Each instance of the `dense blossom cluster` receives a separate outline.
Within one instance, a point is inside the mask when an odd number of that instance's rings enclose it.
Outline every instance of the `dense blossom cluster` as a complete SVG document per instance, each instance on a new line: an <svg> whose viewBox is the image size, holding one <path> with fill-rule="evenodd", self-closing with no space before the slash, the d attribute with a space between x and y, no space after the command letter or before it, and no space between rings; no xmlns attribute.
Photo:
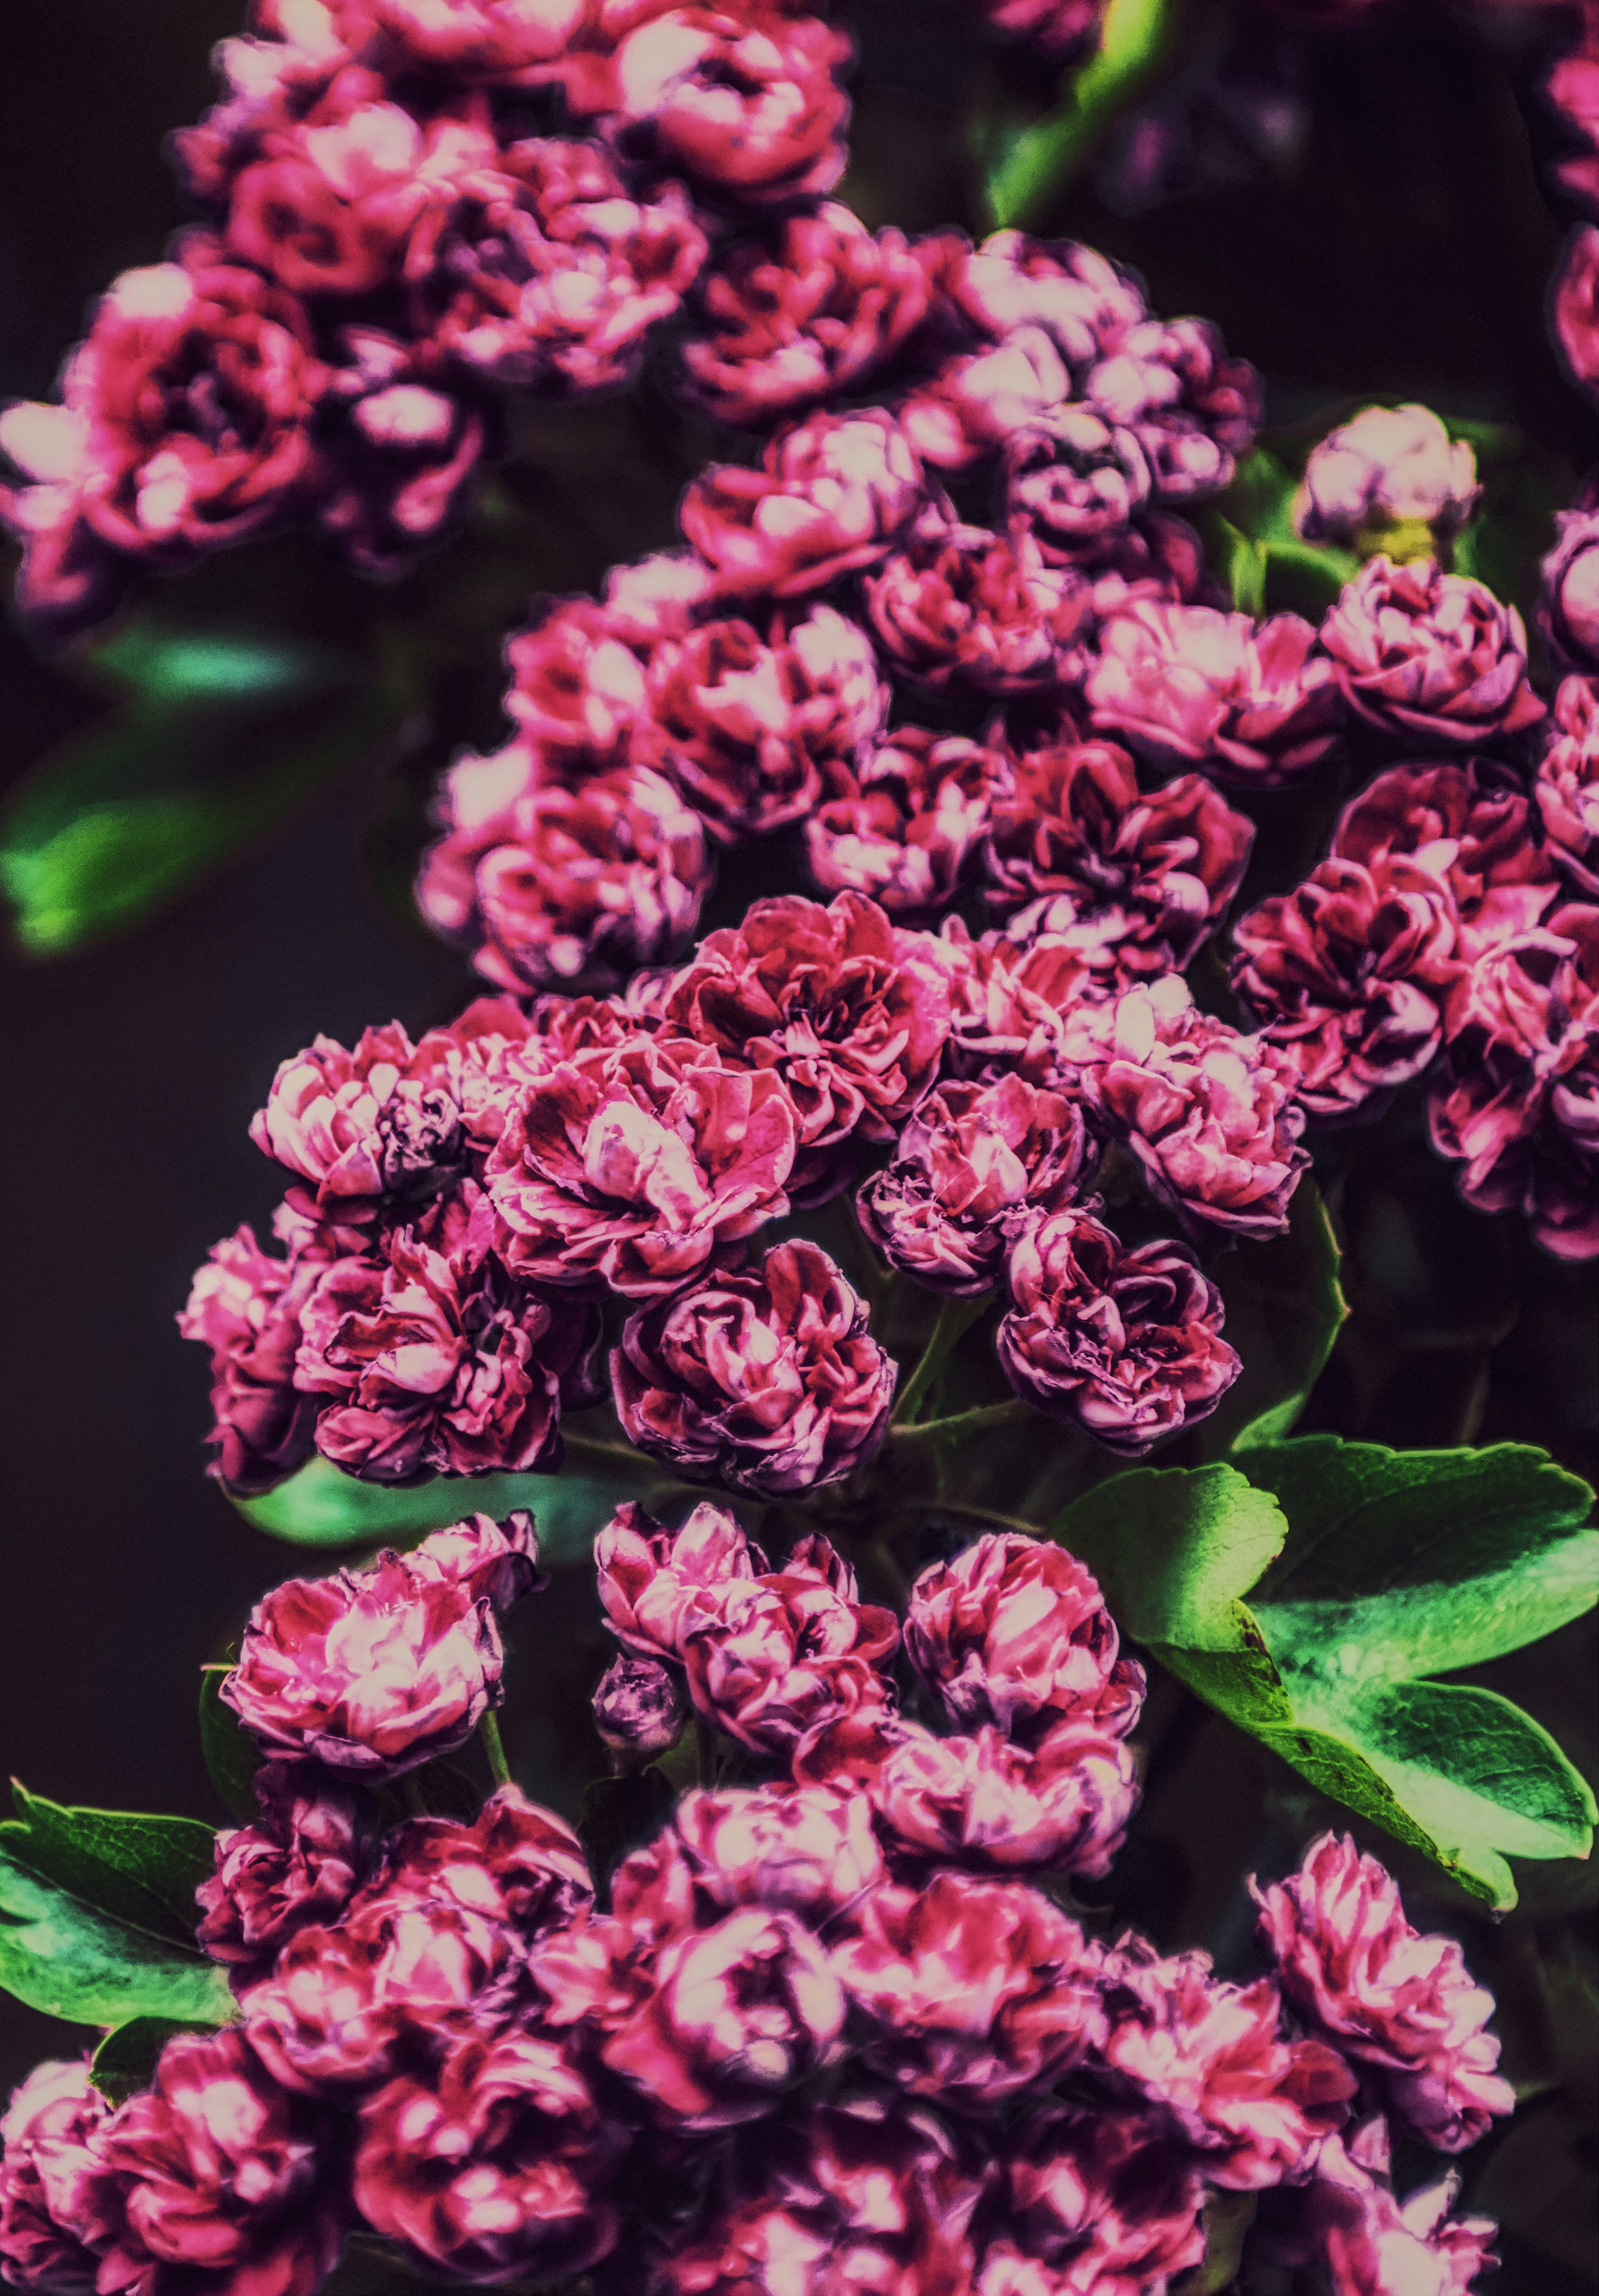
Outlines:
<svg viewBox="0 0 1599 2296"><path fill-rule="evenodd" d="M822 2296L848 2286L924 2296L1159 2296L1204 2258L1206 2194L1258 2195L1245 2274L1319 2257L1335 2296L1466 2291L1493 2227L1450 2215L1450 2178L1398 2201L1386 2171L1390 2131L1457 2152L1512 2102L1457 1945L1412 1931L1383 1869L1330 1835L1259 1899L1272 1975L1225 1982L1203 1956L1088 1933L1044 1883L1106 1872L1137 1799L1130 1747L1144 1691L1089 1573L1058 1545L998 1533L922 1572L898 1616L861 1600L851 1568L814 1533L774 1569L730 1513L706 1502L675 1531L627 1506L595 1547L603 1612L625 1652L594 1694L621 1772L671 1750L691 1710L720 1767L608 1874L563 1821L503 1784L472 1819L384 1810L375 1793L498 1694L495 1615L535 1582L532 1525L477 1517L359 1572L281 1587L260 1604L224 1692L260 1747L256 1820L219 1835L198 1935L231 1975L238 2021L167 2042L149 2085L113 2110L78 2062L40 2066L0 2123L0 2274L20 2290L314 2296L354 2234L427 2276L691 2296Z"/></svg>

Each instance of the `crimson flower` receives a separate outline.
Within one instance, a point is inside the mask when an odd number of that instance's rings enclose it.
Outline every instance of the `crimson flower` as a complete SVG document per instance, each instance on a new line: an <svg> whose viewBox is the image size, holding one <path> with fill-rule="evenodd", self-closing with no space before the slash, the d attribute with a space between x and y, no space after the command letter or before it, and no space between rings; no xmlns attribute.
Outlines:
<svg viewBox="0 0 1599 2296"><path fill-rule="evenodd" d="M1556 898L1558 880L1530 833L1531 808L1519 775L1488 759L1476 758L1423 765L1399 765L1378 775L1342 809L1332 832L1331 856L1360 863L1380 873L1390 859L1406 857L1440 880L1453 900L1461 955L1468 960L1496 941L1536 925Z"/></svg>
<svg viewBox="0 0 1599 2296"><path fill-rule="evenodd" d="M852 1577L840 1588L803 1567L723 1581L697 1590L678 1620L677 1636L694 1708L699 1716L754 1751L787 1754L807 1732L840 1713L881 1706L891 1697L891 1684L882 1669L898 1644L898 1624L891 1611L857 1601Z"/></svg>

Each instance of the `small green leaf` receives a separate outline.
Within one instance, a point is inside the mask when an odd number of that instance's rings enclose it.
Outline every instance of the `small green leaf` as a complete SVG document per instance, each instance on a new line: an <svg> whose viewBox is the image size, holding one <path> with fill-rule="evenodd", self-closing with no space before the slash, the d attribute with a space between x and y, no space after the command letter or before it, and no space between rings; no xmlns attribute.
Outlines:
<svg viewBox="0 0 1599 2296"><path fill-rule="evenodd" d="M1060 99L1051 110L1026 127L992 129L984 134L983 198L994 226L1022 226L1037 218L1078 172L1157 68L1172 36L1177 0L1109 0L1096 52L1064 82Z"/></svg>
<svg viewBox="0 0 1599 2296"><path fill-rule="evenodd" d="M554 1568L584 1560L596 1533L624 1499L646 1496L650 1484L661 1481L657 1471L641 1460L641 1475L499 1473L472 1477L439 1477L422 1484L400 1488L358 1480L318 1456L266 1495L233 1502L255 1528L293 1544L316 1548L414 1545L426 1533L481 1511L499 1519L521 1507L533 1512L542 1562Z"/></svg>
<svg viewBox="0 0 1599 2296"><path fill-rule="evenodd" d="M114 2106L124 2103L129 2095L149 2086L166 2041L179 2032L215 2030L214 2026L160 2016L138 2016L112 2030L94 2051L90 2068L90 2080Z"/></svg>
<svg viewBox="0 0 1599 2296"><path fill-rule="evenodd" d="M227 1663L203 1666L201 1676L199 1715L202 1755L210 1780L224 1805L241 1824L253 1824L260 1815L251 1782L262 1759L259 1748L243 1729L233 1710L220 1700L220 1687L232 1668Z"/></svg>
<svg viewBox="0 0 1599 2296"><path fill-rule="evenodd" d="M1291 1431L1329 1355L1349 1311L1339 1282L1340 1251L1324 1205L1313 1177L1306 1174L1293 1193L1287 1234L1265 1242L1244 1242L1218 1263L1215 1276L1226 1310L1225 1336L1242 1359L1241 1375L1199 1431L1201 1452L1210 1458L1252 1445L1278 1441Z"/></svg>
<svg viewBox="0 0 1599 2296"><path fill-rule="evenodd" d="M79 2023L117 2025L147 2015L211 2026L227 2021L234 2010L226 1975L193 1945L193 1886L211 1868L210 1830L190 1820L59 1808L13 1787L19 1817L0 1824L0 1985L38 2011Z"/></svg>

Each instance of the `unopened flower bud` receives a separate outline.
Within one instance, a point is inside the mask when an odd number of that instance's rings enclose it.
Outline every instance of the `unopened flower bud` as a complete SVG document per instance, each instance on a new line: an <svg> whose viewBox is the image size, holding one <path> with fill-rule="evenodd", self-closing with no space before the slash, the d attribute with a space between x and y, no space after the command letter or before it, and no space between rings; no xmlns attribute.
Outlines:
<svg viewBox="0 0 1599 2296"><path fill-rule="evenodd" d="M686 1718L686 1704L680 1676L660 1661L623 1654L608 1669L593 1694L592 1708L596 1731L616 1757L644 1759L666 1752L679 1738Z"/></svg>

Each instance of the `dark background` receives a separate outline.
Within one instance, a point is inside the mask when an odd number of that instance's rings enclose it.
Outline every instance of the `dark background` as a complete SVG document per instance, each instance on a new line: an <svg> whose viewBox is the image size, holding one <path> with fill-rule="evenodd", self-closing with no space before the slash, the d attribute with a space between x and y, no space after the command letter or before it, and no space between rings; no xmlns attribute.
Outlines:
<svg viewBox="0 0 1599 2296"><path fill-rule="evenodd" d="M451 1012L468 990L460 965L369 890L359 849L382 799L375 769L359 768L152 924L91 953L37 966L0 958L4 1159L5 1565L0 1615L0 1763L51 1799L222 1816L201 1767L194 1718L197 1670L293 1557L247 1527L201 1472L207 1365L172 1327L193 1269L216 1236L271 1212L279 1178L245 1137L278 1060L323 1029L348 1042L369 1022L398 1016L414 1031ZM1521 424L1572 473L1595 459L1594 416L1560 378L1540 319L1562 225L1541 199L1516 88L1551 12L1506 8L1497 51L1447 14L1397 8L1353 37L1264 29L1264 45L1288 39L1302 115L1293 149L1242 180L1206 180L1135 217L1111 211L1092 184L1073 193L1058 223L1144 269L1155 308L1205 311L1267 373L1275 418L1292 422L1351 394L1425 397L1446 412ZM1372 1140L1342 1204L1357 1316L1310 1417L1397 1443L1518 1436L1592 1477L1596 1461L1595 1283L1531 1255L1510 1226L1459 1212L1447 1177L1403 1129ZM9 12L0 102L0 396L45 396L94 296L120 267L155 259L179 212L160 140L209 100L209 45L237 26L237 0L54 0ZM1152 1784L1141 1873L1126 1875L1128 1915L1213 1942L1239 1911L1236 1874L1271 1839L1324 1817L1238 1735L1197 1710L1178 1717ZM968 185L951 116L971 76L971 50L934 37L939 12L909 1L869 12L849 196L869 219L924 229L965 214ZM1524 2194L1499 2289L1543 2296L1592 2290L1587 2191L1594 2130L1554 2080L1496 2181ZM1565 2013L1546 1974L1595 1897L1581 1869L1522 1868L1524 1907L1497 1931L1459 1905L1417 1906L1419 1917L1455 1923L1505 2004L1511 2056L1531 2079ZM1591 1694L1595 1638L1587 1627L1480 1675L1523 1702L1593 1774L1599 1740ZM0 772L7 782L99 704L0 630ZM73 2035L0 1997L0 2091ZM1427 1250L1424 1278L1394 1255L1384 1205L1402 1170ZM1221 7L1198 70L1238 29ZM1491 1337L1518 1297L1524 1311L1508 1338ZM1473 1356L1461 1332L1490 1332Z"/></svg>

